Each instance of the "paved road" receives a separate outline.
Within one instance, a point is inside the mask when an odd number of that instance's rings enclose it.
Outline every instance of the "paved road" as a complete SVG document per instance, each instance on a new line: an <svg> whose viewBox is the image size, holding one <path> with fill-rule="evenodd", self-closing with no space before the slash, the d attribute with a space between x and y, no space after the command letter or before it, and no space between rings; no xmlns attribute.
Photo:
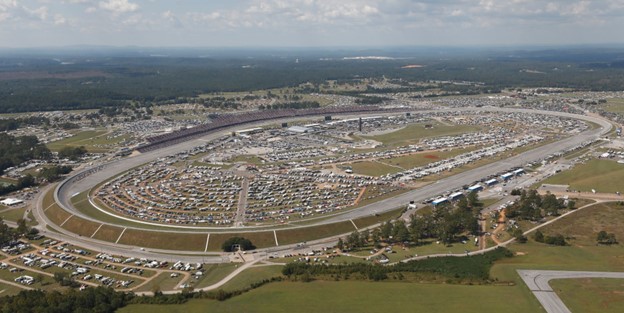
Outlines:
<svg viewBox="0 0 624 313"><path fill-rule="evenodd" d="M565 305L549 284L549 281L554 279L589 278L613 278L624 279L624 272L603 272L581 271L563 271L541 270L517 270L518 273L528 287L534 294L547 312L552 313L572 313Z"/></svg>

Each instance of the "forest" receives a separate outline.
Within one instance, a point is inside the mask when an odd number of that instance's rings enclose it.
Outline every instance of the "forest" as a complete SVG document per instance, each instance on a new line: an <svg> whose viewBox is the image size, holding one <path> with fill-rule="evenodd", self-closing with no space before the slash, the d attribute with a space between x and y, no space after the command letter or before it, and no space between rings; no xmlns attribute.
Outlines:
<svg viewBox="0 0 624 313"><path fill-rule="evenodd" d="M329 80L349 80L366 77L383 77L416 82L437 81L468 81L481 83L478 87L443 85L441 90L449 92L458 90L467 93L490 92L511 87L566 87L579 90L624 90L624 64L620 60L623 53L592 51L574 54L568 51L547 51L542 53L516 52L512 58L508 53L494 52L443 59L433 54L384 60L346 60L342 58L323 58L324 52L302 53L308 57L297 62L291 57L244 57L235 55L229 58L155 57L135 56L73 56L71 64L61 63L42 57L0 57L0 113L85 109L120 106L136 100L145 105L165 103L181 98L226 91L247 91L283 87L294 87L307 81L317 85ZM361 98L362 104L375 103L382 98ZM392 90L371 90L367 92L382 93ZM419 89L415 86L403 86L405 90ZM416 68L404 68L411 64L423 65Z"/></svg>

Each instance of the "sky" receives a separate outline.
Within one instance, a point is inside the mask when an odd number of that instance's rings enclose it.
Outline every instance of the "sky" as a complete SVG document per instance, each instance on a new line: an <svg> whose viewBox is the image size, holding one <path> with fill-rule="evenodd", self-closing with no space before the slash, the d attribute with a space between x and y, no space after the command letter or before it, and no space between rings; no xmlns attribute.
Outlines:
<svg viewBox="0 0 624 313"><path fill-rule="evenodd" d="M511 46L534 45L624 44L624 0L579 1L575 0L284 0L0 0L0 47L46 47L86 45L173 47L322 47L431 46Z"/></svg>

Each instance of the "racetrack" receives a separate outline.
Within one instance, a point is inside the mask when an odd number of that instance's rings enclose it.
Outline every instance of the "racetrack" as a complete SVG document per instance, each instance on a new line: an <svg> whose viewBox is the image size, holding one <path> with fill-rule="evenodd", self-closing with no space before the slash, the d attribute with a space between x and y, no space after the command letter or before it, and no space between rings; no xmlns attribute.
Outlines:
<svg viewBox="0 0 624 313"><path fill-rule="evenodd" d="M601 118L558 112L521 109L495 108L465 108L439 110L435 112L454 111L463 111L468 113L489 112L537 114L560 116L579 119L598 124L597 128L582 133L520 154L505 160L499 161L440 180L432 184L396 197L376 202L348 212L338 214L306 226L319 225L340 222L386 212L405 205L412 200L419 202L431 197L466 185L490 175L505 171L513 167L522 166L529 162L540 160L549 155L566 150L596 139L610 131L612 126L609 122ZM170 155L202 145L206 142L228 134L234 129L224 129L224 130L168 147L94 166L98 170L86 175L87 169L76 174L62 182L54 192L55 199L65 210L75 215L88 220L95 220L75 209L72 205L70 200L73 195L90 189L100 183L128 170L164 156ZM237 232L254 231L251 227L230 227L231 231ZM210 226L193 229L188 228L183 230L188 233L189 229L195 231L205 233L211 230ZM37 219L44 225L51 222L43 214L36 214ZM99 245L100 242L81 237L81 241ZM114 245L109 244L101 250L109 249ZM72 235L60 229L67 237ZM128 229L141 229L129 225ZM261 125L269 122L261 122L253 125ZM171 232L182 231L172 228ZM419 113L425 113L433 111L419 111ZM284 230L289 227L279 227ZM185 226L178 226L179 230ZM223 227L218 229L223 232ZM282 121L271 121L273 123ZM251 126L248 124L243 127ZM167 251L158 251L164 253Z"/></svg>

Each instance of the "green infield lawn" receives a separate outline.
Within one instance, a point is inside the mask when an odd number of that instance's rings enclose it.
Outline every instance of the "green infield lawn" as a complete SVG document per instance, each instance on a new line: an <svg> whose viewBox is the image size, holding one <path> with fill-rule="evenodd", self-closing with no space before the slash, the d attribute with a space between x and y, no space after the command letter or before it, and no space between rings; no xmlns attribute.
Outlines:
<svg viewBox="0 0 624 313"><path fill-rule="evenodd" d="M449 126L436 122L431 123L426 123L434 126L431 128L424 128L425 124L416 124L410 125L397 131L386 134L376 136L364 137L366 138L381 142L385 145L390 146L400 146L418 143L423 138L443 136L456 135L471 132L479 131L482 128L475 126L466 126L462 125L454 126Z"/></svg>
<svg viewBox="0 0 624 313"><path fill-rule="evenodd" d="M342 282L323 282L301 283L293 282L273 283L223 302L212 300L192 300L183 305L172 306L162 305L132 305L117 311L121 313L146 312L156 313L165 312L179 312L183 313L206 312L354 312L362 313L371 312L465 312L538 312L540 308L537 300L518 296L518 287L498 286L480 286L433 284L418 284L395 282L376 283L355 281Z"/></svg>
<svg viewBox="0 0 624 313"><path fill-rule="evenodd" d="M612 160L605 160L593 159L584 164L580 164L569 170L562 172L547 179L542 183L549 184L557 184L570 185L570 189L582 191L590 191L594 189L598 192L614 193L619 191L624 193L624 164L620 164Z"/></svg>
<svg viewBox="0 0 624 313"><path fill-rule="evenodd" d="M572 312L590 312L613 313L624 312L624 279L615 279L593 278L591 279L566 279L554 280L550 282L551 286Z"/></svg>

